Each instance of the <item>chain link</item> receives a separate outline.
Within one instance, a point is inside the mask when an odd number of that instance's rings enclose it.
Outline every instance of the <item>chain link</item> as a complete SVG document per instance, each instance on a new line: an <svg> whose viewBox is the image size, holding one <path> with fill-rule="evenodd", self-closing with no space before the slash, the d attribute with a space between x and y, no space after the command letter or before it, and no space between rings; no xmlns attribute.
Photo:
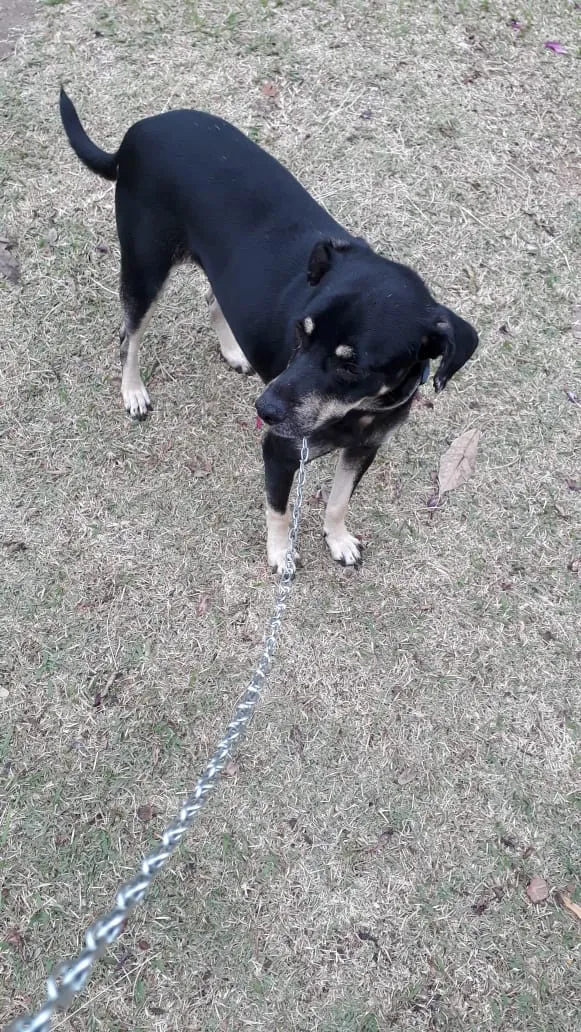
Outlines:
<svg viewBox="0 0 581 1032"><path fill-rule="evenodd" d="M177 818L172 821L160 838L163 845L142 859L138 873L120 888L115 899L115 906L88 929L85 935L85 947L76 958L62 963L47 978L45 1003L42 1009L33 1014L15 1019L5 1028L5 1032L50 1032L52 1018L57 1010L65 1010L76 995L82 991L89 978L94 963L119 936L124 929L128 916L143 898L155 876L160 872L179 844L212 790L216 785L230 755L244 734L258 701L268 673L296 568L295 556L308 455L307 439L302 439L296 494L289 526L289 541L283 568L279 579L274 610L267 628L263 652L248 686L237 706L232 719L194 789L183 803Z"/></svg>

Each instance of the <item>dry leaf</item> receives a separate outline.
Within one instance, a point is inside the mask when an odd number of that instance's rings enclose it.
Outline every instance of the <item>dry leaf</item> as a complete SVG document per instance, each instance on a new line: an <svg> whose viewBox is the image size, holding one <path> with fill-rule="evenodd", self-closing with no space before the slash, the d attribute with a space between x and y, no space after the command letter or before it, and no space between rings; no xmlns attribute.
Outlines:
<svg viewBox="0 0 581 1032"><path fill-rule="evenodd" d="M238 764L234 760L230 758L226 763L224 768L223 773L225 777L233 777L237 774L239 769Z"/></svg>
<svg viewBox="0 0 581 1032"><path fill-rule="evenodd" d="M550 50L555 53L561 55L566 54L567 51L560 41L552 40L547 40L544 44L544 48Z"/></svg>
<svg viewBox="0 0 581 1032"><path fill-rule="evenodd" d="M571 572L576 574L581 571L581 556L571 559L567 565L567 569Z"/></svg>
<svg viewBox="0 0 581 1032"><path fill-rule="evenodd" d="M154 809L151 803L150 803L140 805L137 809L137 815L138 819L146 823L150 821L154 815Z"/></svg>
<svg viewBox="0 0 581 1032"><path fill-rule="evenodd" d="M438 477L440 494L443 494L457 488L467 481L474 470L477 450L481 432L476 428L461 435L453 441L451 445L441 458Z"/></svg>
<svg viewBox="0 0 581 1032"><path fill-rule="evenodd" d="M202 595L198 604L196 608L196 615L201 616L205 615L208 611L210 604L210 596L207 594Z"/></svg>
<svg viewBox="0 0 581 1032"><path fill-rule="evenodd" d="M538 875L534 875L529 882L526 889L527 895L531 901L536 904L541 902L547 899L549 894L548 886L545 879Z"/></svg>
<svg viewBox="0 0 581 1032"><path fill-rule="evenodd" d="M581 492L581 482L575 480L571 478L567 478L566 483L569 490L576 492Z"/></svg>
<svg viewBox="0 0 581 1032"><path fill-rule="evenodd" d="M271 82L266 82L262 87L262 91L263 95L267 97L272 99L277 97L279 92L278 88Z"/></svg>
<svg viewBox="0 0 581 1032"><path fill-rule="evenodd" d="M25 940L21 931L16 928L8 928L4 935L5 941L16 949L20 951L22 950L25 944Z"/></svg>
<svg viewBox="0 0 581 1032"><path fill-rule="evenodd" d="M13 284L17 284L20 277L19 267L18 263L11 253L12 244L8 241L3 239L0 242L0 279L4 279Z"/></svg>
<svg viewBox="0 0 581 1032"><path fill-rule="evenodd" d="M575 404L581 404L581 400L575 391L569 388L565 387L563 389L569 401Z"/></svg>
<svg viewBox="0 0 581 1032"><path fill-rule="evenodd" d="M571 515L557 503L554 503L555 512L563 519L569 519Z"/></svg>
<svg viewBox="0 0 581 1032"><path fill-rule="evenodd" d="M568 893L563 890L561 890L554 893L559 903L564 907L578 919L581 920L581 905L574 901Z"/></svg>
<svg viewBox="0 0 581 1032"><path fill-rule="evenodd" d="M203 478L211 474L212 470L211 464L207 463L203 465L199 464L194 459L185 463L186 467L195 478Z"/></svg>

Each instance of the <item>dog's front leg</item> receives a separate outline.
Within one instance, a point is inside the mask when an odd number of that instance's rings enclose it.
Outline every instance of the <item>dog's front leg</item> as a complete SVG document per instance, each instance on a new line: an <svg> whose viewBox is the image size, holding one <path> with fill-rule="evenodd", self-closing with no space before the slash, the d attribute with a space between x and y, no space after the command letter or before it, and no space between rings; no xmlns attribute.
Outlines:
<svg viewBox="0 0 581 1032"><path fill-rule="evenodd" d="M282 572L287 551L290 514L289 499L294 476L300 464L300 450L296 441L278 437L270 431L265 434L263 442L263 455L265 470L267 539L267 553L269 565L273 572Z"/></svg>
<svg viewBox="0 0 581 1032"><path fill-rule="evenodd" d="M367 446L342 449L337 464L333 483L326 509L324 523L324 535L333 558L346 566L357 565L361 556L361 548L359 540L349 533L345 525L345 519L350 499L357 485L377 454L377 447Z"/></svg>

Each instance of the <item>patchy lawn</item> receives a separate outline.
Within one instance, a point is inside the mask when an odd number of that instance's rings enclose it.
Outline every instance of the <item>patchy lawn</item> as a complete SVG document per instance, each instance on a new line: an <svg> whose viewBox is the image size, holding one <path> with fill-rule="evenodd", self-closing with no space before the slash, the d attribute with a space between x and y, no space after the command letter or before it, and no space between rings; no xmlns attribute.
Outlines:
<svg viewBox="0 0 581 1032"><path fill-rule="evenodd" d="M207 2L48 0L1 70L0 231L21 274L0 282L0 843L0 1023L41 1001L44 974L79 947L81 936L165 825L217 739L256 660L274 589L265 561L260 444L252 413L259 383L238 377L218 360L197 271L175 274L147 334L143 354L156 411L146 424L131 424L121 408L117 354L117 251L111 186L87 173L65 143L57 111L58 85L64 80L92 137L112 150L135 118L174 106L200 106L228 117L283 160L334 214L382 250L417 267L440 298L474 321L483 339L478 356L431 407L419 407L367 476L352 508L352 525L368 542L363 568L353 573L334 567L323 545L317 488L331 479L330 461L311 465L300 540L303 560L271 681L237 764L179 853L61 1026L72 1030L362 1032L429 1030L569 1032L578 1021L580 922L557 902L556 889L581 889L579 631L581 363L573 327L579 296L578 128L575 107L581 15L573 3L537 0L528 3L337 0ZM481 431L475 473L436 510L428 506L440 457L452 439L471 428ZM546 879L548 898L534 905L525 892L533 874ZM565 55L544 48L545 40L561 41Z"/></svg>

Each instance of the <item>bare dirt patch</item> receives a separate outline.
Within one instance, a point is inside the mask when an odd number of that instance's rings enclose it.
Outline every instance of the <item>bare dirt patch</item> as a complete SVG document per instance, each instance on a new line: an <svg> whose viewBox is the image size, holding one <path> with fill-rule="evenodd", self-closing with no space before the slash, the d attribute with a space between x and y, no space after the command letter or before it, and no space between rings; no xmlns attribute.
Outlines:
<svg viewBox="0 0 581 1032"><path fill-rule="evenodd" d="M35 0L0 0L0 61L11 53L15 35L31 21L38 6Z"/></svg>

